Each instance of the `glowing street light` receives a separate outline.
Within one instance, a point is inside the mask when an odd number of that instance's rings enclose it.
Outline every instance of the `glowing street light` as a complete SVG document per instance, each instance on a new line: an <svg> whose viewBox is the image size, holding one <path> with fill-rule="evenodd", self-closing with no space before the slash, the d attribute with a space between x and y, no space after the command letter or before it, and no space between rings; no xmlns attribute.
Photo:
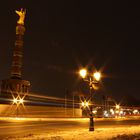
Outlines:
<svg viewBox="0 0 140 140"><path fill-rule="evenodd" d="M90 96L89 100L91 100L92 96L92 94L91 90L94 89L95 90L99 88L96 87L96 83L97 85L101 77L101 74L98 72L96 72L92 74L87 73L87 70L85 69L81 69L79 72L80 76L82 77L84 81L88 82L88 83L90 90ZM94 121L93 116L94 118L93 113L94 115L93 111L93 107L91 104L90 107L88 102L82 102L82 106L84 107L84 106L88 107L89 111L90 121L89 131L94 131Z"/></svg>
<svg viewBox="0 0 140 140"><path fill-rule="evenodd" d="M101 74L99 72L95 72L93 75L96 81L99 81L101 77Z"/></svg>
<svg viewBox="0 0 140 140"><path fill-rule="evenodd" d="M16 109L17 115L18 117L19 107L21 103L23 106L24 99L19 96L15 97L17 98L13 97L13 104L16 104Z"/></svg>
<svg viewBox="0 0 140 140"><path fill-rule="evenodd" d="M16 99L18 98L14 98L13 101L14 104L23 104L24 100L22 98Z"/></svg>
<svg viewBox="0 0 140 140"><path fill-rule="evenodd" d="M85 101L86 102L82 102L82 106L84 107L88 107L89 105L89 103Z"/></svg>
<svg viewBox="0 0 140 140"><path fill-rule="evenodd" d="M14 98L13 101L13 103L17 104L17 100L18 102L17 98Z"/></svg>
<svg viewBox="0 0 140 140"><path fill-rule="evenodd" d="M87 74L87 70L85 69L81 69L79 72L80 76L83 78L85 78Z"/></svg>
<svg viewBox="0 0 140 140"><path fill-rule="evenodd" d="M19 102L21 105L23 103L23 99L20 99Z"/></svg>
<svg viewBox="0 0 140 140"><path fill-rule="evenodd" d="M85 105L85 103L83 101L82 104L83 108Z"/></svg>
<svg viewBox="0 0 140 140"><path fill-rule="evenodd" d="M87 102L85 104L87 108L89 105L89 103Z"/></svg>

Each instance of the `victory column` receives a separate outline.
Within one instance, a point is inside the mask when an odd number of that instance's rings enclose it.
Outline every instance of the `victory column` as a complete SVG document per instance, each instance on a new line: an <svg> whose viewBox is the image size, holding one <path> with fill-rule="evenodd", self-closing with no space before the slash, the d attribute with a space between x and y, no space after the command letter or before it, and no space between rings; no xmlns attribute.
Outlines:
<svg viewBox="0 0 140 140"><path fill-rule="evenodd" d="M18 99L18 100L22 98L22 99L28 94L30 85L30 82L26 80L22 80L22 69L23 51L23 43L24 43L23 39L25 31L24 20L25 20L26 10L21 9L20 11L15 11L19 17L18 22L17 20L16 33L16 38L15 45L13 49L13 56L12 61L11 72L10 79L4 80L1 81L1 95L8 97L12 97L14 99ZM11 96L9 95L13 95Z"/></svg>

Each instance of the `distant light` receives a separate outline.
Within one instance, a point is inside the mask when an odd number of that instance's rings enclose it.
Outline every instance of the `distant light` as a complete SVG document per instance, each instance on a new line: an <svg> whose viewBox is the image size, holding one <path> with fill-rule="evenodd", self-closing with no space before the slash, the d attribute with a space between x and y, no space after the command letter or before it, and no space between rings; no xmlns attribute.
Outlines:
<svg viewBox="0 0 140 140"><path fill-rule="evenodd" d="M18 100L15 98L13 99L13 103L17 103Z"/></svg>
<svg viewBox="0 0 140 140"><path fill-rule="evenodd" d="M88 108L89 104L87 101L85 104Z"/></svg>
<svg viewBox="0 0 140 140"><path fill-rule="evenodd" d="M89 105L89 103L85 101L86 102L82 102L82 106L84 107L88 107Z"/></svg>
<svg viewBox="0 0 140 140"><path fill-rule="evenodd" d="M123 113L122 109L120 112L120 115L124 114Z"/></svg>
<svg viewBox="0 0 140 140"><path fill-rule="evenodd" d="M23 99L20 99L19 102L20 103L22 104L23 103Z"/></svg>
<svg viewBox="0 0 140 140"><path fill-rule="evenodd" d="M91 111L95 114L97 113L97 110L95 110Z"/></svg>
<svg viewBox="0 0 140 140"><path fill-rule="evenodd" d="M96 81L99 81L101 77L101 74L99 72L95 72L93 75Z"/></svg>
<svg viewBox="0 0 140 140"><path fill-rule="evenodd" d="M85 105L83 101L82 104L83 107Z"/></svg>
<svg viewBox="0 0 140 140"><path fill-rule="evenodd" d="M138 112L138 110L134 110L133 113L133 114L137 114Z"/></svg>
<svg viewBox="0 0 140 140"><path fill-rule="evenodd" d="M104 116L107 117L110 115L108 113L105 109L104 114Z"/></svg>
<svg viewBox="0 0 140 140"><path fill-rule="evenodd" d="M18 104L23 104L24 101L21 97L20 99L14 98L13 101L13 103Z"/></svg>
<svg viewBox="0 0 140 140"><path fill-rule="evenodd" d="M110 112L113 112L115 110L111 109L110 108Z"/></svg>
<svg viewBox="0 0 140 140"><path fill-rule="evenodd" d="M116 111L117 115L119 112L117 109Z"/></svg>
<svg viewBox="0 0 140 140"><path fill-rule="evenodd" d="M104 113L105 114L108 112L105 110Z"/></svg>
<svg viewBox="0 0 140 140"><path fill-rule="evenodd" d="M112 109L110 109L110 111L112 114L113 116L114 114L114 110Z"/></svg>
<svg viewBox="0 0 140 140"><path fill-rule="evenodd" d="M79 72L80 76L83 78L85 78L87 73L87 70L85 69L81 69Z"/></svg>
<svg viewBox="0 0 140 140"><path fill-rule="evenodd" d="M121 107L118 105L116 105L116 109L119 109Z"/></svg>

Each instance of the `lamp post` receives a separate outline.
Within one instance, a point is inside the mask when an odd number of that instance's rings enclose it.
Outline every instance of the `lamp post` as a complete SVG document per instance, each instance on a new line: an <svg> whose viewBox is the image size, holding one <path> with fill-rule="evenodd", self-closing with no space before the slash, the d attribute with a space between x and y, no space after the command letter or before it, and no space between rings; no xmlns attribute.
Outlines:
<svg viewBox="0 0 140 140"><path fill-rule="evenodd" d="M89 97L89 101L91 101L92 97L92 89L96 89L95 84L98 84L101 77L101 74L98 72L96 72L92 74L87 73L87 70L85 69L81 69L79 72L80 75L84 81L88 82L89 88L90 92L89 90L90 94ZM89 131L94 131L94 120L93 109L93 105L92 104L87 106L90 106L88 107L89 111L88 109L90 121L89 127ZM85 103L82 103L82 107L84 104Z"/></svg>

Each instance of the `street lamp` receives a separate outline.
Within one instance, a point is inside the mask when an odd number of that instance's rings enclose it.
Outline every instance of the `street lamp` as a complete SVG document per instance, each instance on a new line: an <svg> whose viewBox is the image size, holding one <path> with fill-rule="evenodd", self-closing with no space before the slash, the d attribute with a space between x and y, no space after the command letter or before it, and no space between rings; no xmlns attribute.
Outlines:
<svg viewBox="0 0 140 140"><path fill-rule="evenodd" d="M102 75L98 72L95 72L92 74L87 73L87 70L85 69L81 69L79 72L80 75L84 81L88 82L88 83L90 90L89 100L91 100L92 96L91 90L94 89L96 89L95 86L96 88L95 84L99 83L101 76ZM93 105L89 105L88 102L82 102L82 106L89 106L88 109L89 109L90 123L89 127L89 131L94 131L94 122L93 109Z"/></svg>

